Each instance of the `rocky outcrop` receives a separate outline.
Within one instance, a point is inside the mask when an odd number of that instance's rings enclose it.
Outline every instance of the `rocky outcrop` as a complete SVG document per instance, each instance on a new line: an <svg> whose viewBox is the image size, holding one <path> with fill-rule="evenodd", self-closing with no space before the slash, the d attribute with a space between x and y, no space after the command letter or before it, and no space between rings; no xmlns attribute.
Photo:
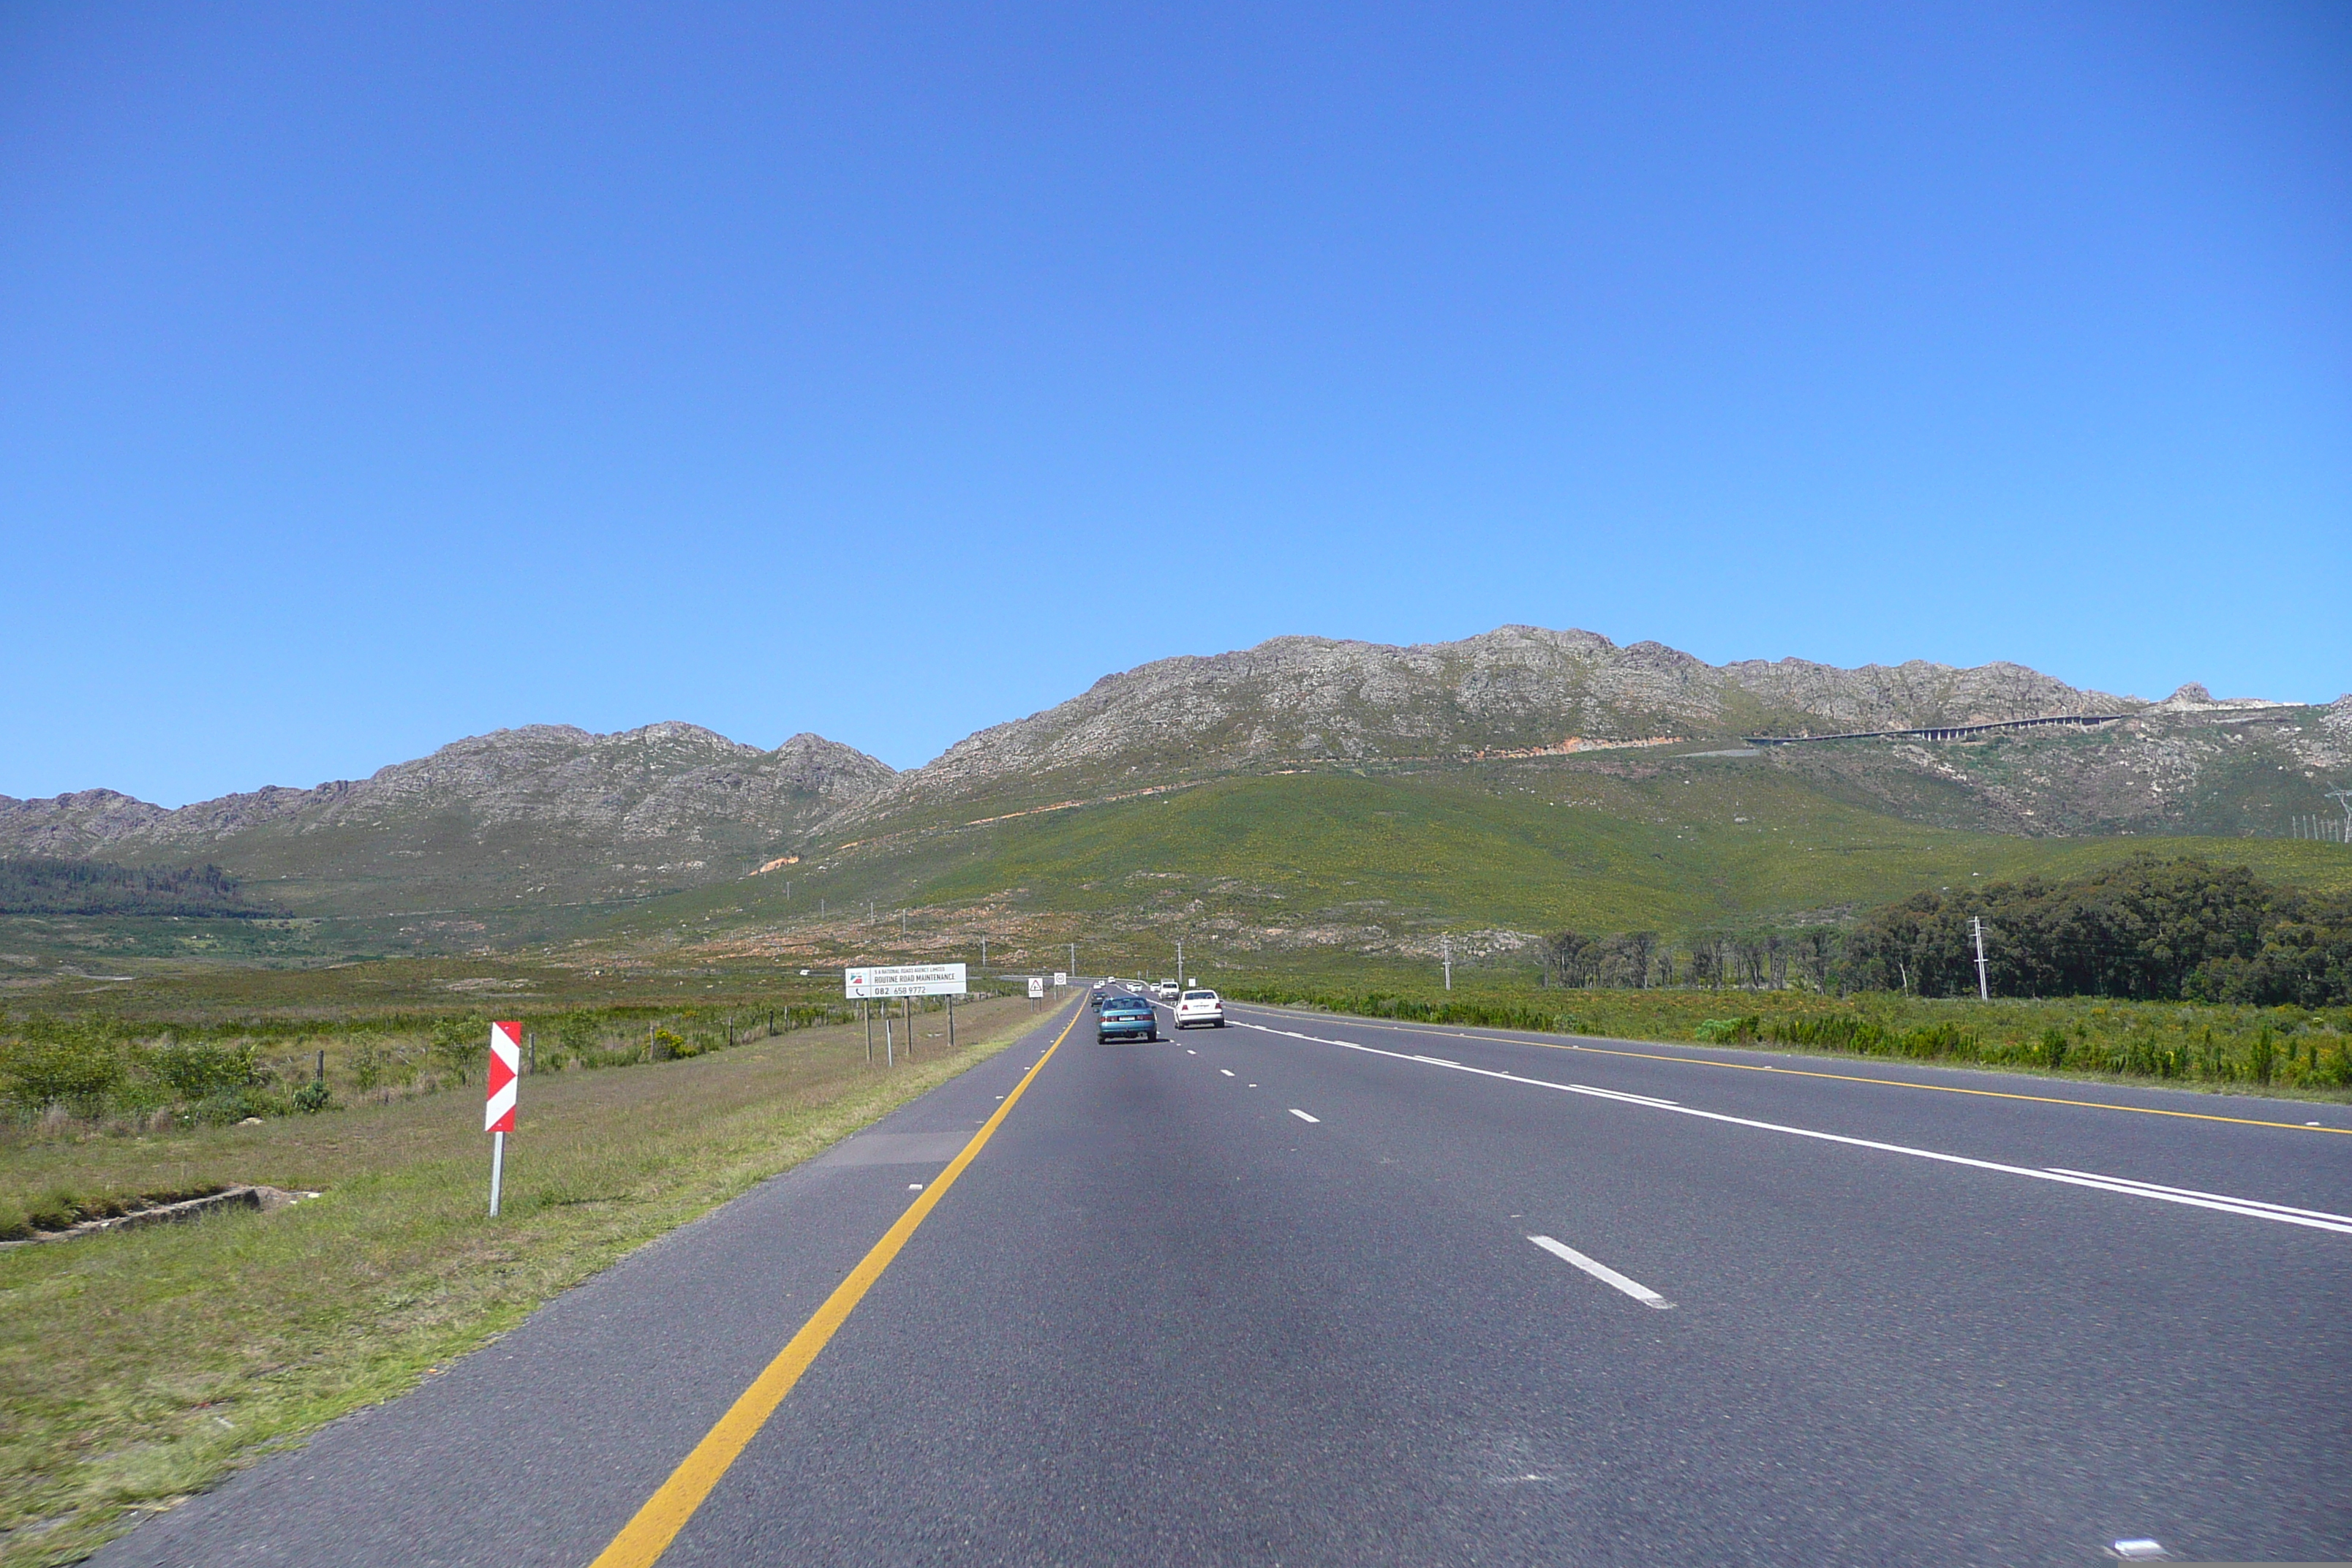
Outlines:
<svg viewBox="0 0 2352 1568"><path fill-rule="evenodd" d="M411 861L432 860L435 874L464 880L539 867L541 883L565 865L601 865L629 875L614 886L635 890L638 873L674 884L740 874L735 857L802 842L824 833L873 799L897 777L893 769L868 755L813 734L797 735L772 752L742 744L691 724L671 722L602 736L568 726L532 726L466 739L358 781L335 781L305 790L274 786L167 810L100 789L35 801L0 797L0 854L142 862L212 860L233 868L303 879L350 873L361 862L397 881Z"/></svg>
<svg viewBox="0 0 2352 1568"><path fill-rule="evenodd" d="M1962 669L1922 661L1851 670L1795 659L1714 666L1654 641L1622 647L1596 633L1513 626L1458 642L1402 647L1286 637L1231 654L1161 660L1103 679L1081 696L1032 717L980 731L894 784L877 807L992 792L1015 781L1059 789L1051 775L1080 779L1307 762L1461 758L1479 753L1569 749L1568 742L1632 742L1663 735L1718 736L1761 729L1806 733L1961 724L2084 711L2131 711L2145 704L2077 688L2012 663Z"/></svg>

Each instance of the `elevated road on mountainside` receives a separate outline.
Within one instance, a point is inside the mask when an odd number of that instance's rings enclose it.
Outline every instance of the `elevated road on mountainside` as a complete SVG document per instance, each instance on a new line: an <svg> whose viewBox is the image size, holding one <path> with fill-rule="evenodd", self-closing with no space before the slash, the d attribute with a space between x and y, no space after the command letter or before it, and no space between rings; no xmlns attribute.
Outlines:
<svg viewBox="0 0 2352 1568"><path fill-rule="evenodd" d="M2120 1540L2153 1540L2185 1559L2352 1559L2352 1114L2345 1109L1755 1052L1545 1038L1235 1006L1231 1028L1103 1047L1073 1013L854 1140L625 1261L409 1396L345 1421L114 1544L100 1563L509 1564L1008 1563L2095 1563Z"/></svg>

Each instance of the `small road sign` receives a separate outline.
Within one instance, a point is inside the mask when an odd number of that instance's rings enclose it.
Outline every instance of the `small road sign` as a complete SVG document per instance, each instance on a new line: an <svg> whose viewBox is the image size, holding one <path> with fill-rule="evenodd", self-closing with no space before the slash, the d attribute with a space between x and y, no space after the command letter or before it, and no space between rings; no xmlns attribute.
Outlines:
<svg viewBox="0 0 2352 1568"><path fill-rule="evenodd" d="M1044 999L1045 985L1044 978L1040 976L1032 976L1027 979L1027 992L1030 999Z"/></svg>
<svg viewBox="0 0 2352 1568"><path fill-rule="evenodd" d="M1066 987L1068 984L1068 975L1066 972L1055 972L1052 982L1053 985L1057 988Z"/></svg>
<svg viewBox="0 0 2352 1568"><path fill-rule="evenodd" d="M491 1024L486 1083L487 1090L485 1128L494 1138L488 1215L497 1218L500 1206L504 1139L515 1125L522 1034L520 1022L502 1021Z"/></svg>
<svg viewBox="0 0 2352 1568"><path fill-rule="evenodd" d="M496 1022L491 1025L488 1073L485 1131L495 1133L509 1131L514 1129L521 1043L521 1025L518 1022Z"/></svg>
<svg viewBox="0 0 2352 1568"><path fill-rule="evenodd" d="M890 998L932 995L961 995L968 991L966 964L957 963L850 968L845 971L845 994L847 999Z"/></svg>

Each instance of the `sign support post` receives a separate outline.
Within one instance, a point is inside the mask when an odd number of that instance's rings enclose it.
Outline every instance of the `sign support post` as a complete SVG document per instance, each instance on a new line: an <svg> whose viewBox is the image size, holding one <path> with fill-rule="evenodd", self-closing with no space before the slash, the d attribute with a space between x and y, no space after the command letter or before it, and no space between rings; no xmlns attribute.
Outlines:
<svg viewBox="0 0 2352 1568"><path fill-rule="evenodd" d="M486 1077L485 1130L494 1135L488 1210L489 1217L499 1217L501 1200L505 1136L515 1127L519 1074L522 1047L522 1031L520 1022L501 1021L490 1025L489 1049Z"/></svg>

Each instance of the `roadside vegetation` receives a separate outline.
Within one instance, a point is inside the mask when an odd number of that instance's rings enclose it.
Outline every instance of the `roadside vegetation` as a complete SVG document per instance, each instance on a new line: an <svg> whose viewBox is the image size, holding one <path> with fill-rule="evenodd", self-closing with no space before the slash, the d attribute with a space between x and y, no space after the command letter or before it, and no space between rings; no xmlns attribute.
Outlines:
<svg viewBox="0 0 2352 1568"><path fill-rule="evenodd" d="M140 1121L116 1109L29 1115L18 1100L0 1147L0 1186L26 1220L113 1212L157 1198L253 1183L322 1195L282 1209L0 1247L0 1564L58 1563L82 1556L139 1510L156 1508L349 1410L398 1394L436 1366L504 1331L545 1299L990 1056L1048 1015L1025 1000L993 999L958 1007L959 1051L947 1051L943 1012L919 1013L912 1063L868 1068L861 1027L779 1012L772 1035L763 1009L541 1014L501 1007L538 1034L539 1072L523 1082L520 1126L509 1142L504 1215L485 1217L488 1142L479 1131L480 1053L454 1049L463 1020L356 1019L331 1032L302 1019L278 1036L258 1026L154 1028L96 1021L56 1032L95 1055L115 1054L144 1094L168 1081L154 1058L183 1048L282 1067L299 1081L329 1050L329 1107L227 1122L223 1115L183 1116L210 1097L171 1100L169 1120ZM414 1077L359 1091L368 1051L413 1057ZM646 1034L673 1042L646 1060Z"/></svg>
<svg viewBox="0 0 2352 1568"><path fill-rule="evenodd" d="M395 1014L332 1021L267 1019L157 1024L103 1015L0 1019L0 1152L37 1142L149 1136L432 1096L478 1082L487 1053L489 1013L440 1016ZM849 1022L856 1013L838 1002L746 1008L584 1008L548 1014L500 1009L499 1017L521 1017L527 1028L527 1070L538 1074L591 1071L691 1058L796 1030ZM84 1200L26 1188L0 1163L0 1242L117 1211L118 1194L96 1193Z"/></svg>
<svg viewBox="0 0 2352 1568"><path fill-rule="evenodd" d="M1251 981L1224 986L1229 997L1362 1016L1595 1037L1768 1047L2035 1072L2160 1082L2169 1086L2352 1100L2352 1009L2311 1010L2089 998L1965 1000L1867 992L1844 997L1807 991L1723 991L1683 987L1634 990L1561 988L1456 971L1455 989L1448 993L1435 977L1391 977L1374 986Z"/></svg>

